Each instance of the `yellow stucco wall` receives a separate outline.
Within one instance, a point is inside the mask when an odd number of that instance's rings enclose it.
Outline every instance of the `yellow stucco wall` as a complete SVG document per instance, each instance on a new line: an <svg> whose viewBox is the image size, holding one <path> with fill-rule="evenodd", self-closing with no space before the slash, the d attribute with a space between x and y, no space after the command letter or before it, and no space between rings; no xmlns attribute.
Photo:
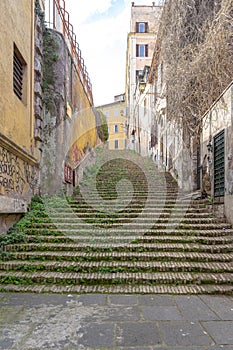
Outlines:
<svg viewBox="0 0 233 350"><path fill-rule="evenodd" d="M72 167L76 167L85 154L84 151L86 147L95 148L97 139L96 128L96 120L95 115L86 94L82 84L77 74L73 85L72 104L74 110L76 110L71 117L72 119L72 124L71 135L69 143L69 159Z"/></svg>
<svg viewBox="0 0 233 350"><path fill-rule="evenodd" d="M25 150L30 152L33 145L32 141L33 135L33 99L34 91L33 87L34 81L33 75L34 69L34 1L30 0L0 0L0 21L1 25L0 46L0 132ZM15 44L26 63L24 75L24 86L25 88L23 100L22 102L13 91L13 60L14 44Z"/></svg>
<svg viewBox="0 0 233 350"><path fill-rule="evenodd" d="M116 102L98 107L102 110L103 113L106 117L107 122L109 131L108 148L112 150L116 149L115 148L115 140L118 140L118 149L125 149L126 135L126 107L125 102L122 102L118 101L120 102ZM115 126L116 124L118 128L118 132L115 132Z"/></svg>

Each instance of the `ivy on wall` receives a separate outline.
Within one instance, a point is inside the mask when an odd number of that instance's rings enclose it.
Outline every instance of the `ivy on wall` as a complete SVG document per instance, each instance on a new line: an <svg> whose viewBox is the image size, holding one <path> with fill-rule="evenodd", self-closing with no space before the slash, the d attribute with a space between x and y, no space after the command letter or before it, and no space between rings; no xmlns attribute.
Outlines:
<svg viewBox="0 0 233 350"><path fill-rule="evenodd" d="M108 127L106 117L101 110L97 110L96 113L96 117L97 133L99 137L102 142L106 142L108 139L109 135L108 131Z"/></svg>

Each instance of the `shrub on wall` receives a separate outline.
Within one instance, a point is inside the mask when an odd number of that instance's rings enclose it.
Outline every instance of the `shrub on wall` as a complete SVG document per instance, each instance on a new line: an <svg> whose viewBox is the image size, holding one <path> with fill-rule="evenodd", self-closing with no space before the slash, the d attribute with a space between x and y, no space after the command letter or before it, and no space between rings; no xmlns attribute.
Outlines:
<svg viewBox="0 0 233 350"><path fill-rule="evenodd" d="M101 110L96 110L96 117L97 133L99 137L102 142L106 142L108 139L109 135L108 131L108 127L106 117Z"/></svg>

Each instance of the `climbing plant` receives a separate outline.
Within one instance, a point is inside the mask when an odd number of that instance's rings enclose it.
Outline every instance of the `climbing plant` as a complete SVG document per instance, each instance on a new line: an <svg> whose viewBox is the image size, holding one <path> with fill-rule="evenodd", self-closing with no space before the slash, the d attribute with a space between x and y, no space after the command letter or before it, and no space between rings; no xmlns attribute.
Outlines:
<svg viewBox="0 0 233 350"><path fill-rule="evenodd" d="M97 110L96 111L96 118L97 132L99 137L102 142L106 142L108 139L109 135L108 131L108 127L106 117L100 109L99 109Z"/></svg>

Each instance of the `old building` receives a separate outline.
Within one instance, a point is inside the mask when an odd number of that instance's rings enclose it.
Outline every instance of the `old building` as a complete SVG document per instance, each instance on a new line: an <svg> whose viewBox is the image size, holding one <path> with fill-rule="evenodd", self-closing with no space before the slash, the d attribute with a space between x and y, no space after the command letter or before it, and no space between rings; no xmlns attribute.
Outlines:
<svg viewBox="0 0 233 350"><path fill-rule="evenodd" d="M1 112L0 119L0 225L2 233L13 223L18 220L21 214L26 211L28 201L35 192L38 185L38 166L39 156L36 152L35 147L35 137L34 130L35 126L34 109L34 1L26 0L19 1L15 0L11 1L3 0L0 3L0 19L1 25L0 48L0 108ZM43 10L43 2L41 4Z"/></svg>
<svg viewBox="0 0 233 350"><path fill-rule="evenodd" d="M139 6L132 2L131 13L130 31L128 35L127 42L126 81L126 102L128 106L127 127L128 147L140 153L143 151L144 156L149 153L149 136L151 132L151 117L148 115L149 111L148 93L141 96L141 88L137 88L147 81L145 81L152 58L159 25L160 18L163 8L163 1L155 3L153 1L151 6Z"/></svg>
<svg viewBox="0 0 233 350"><path fill-rule="evenodd" d="M126 113L125 94L121 94L114 97L114 102L104 105L97 107L97 110L100 110L105 115L108 127L109 138L107 143L107 147L111 150L115 150L119 149L120 150L125 149L126 145Z"/></svg>
<svg viewBox="0 0 233 350"><path fill-rule="evenodd" d="M203 192L208 194L213 201L215 212L222 216L225 214L228 220L233 223L233 139L232 135L233 131L233 83L231 83L228 88L224 91L204 115L202 119L201 150L200 148L200 165L201 187Z"/></svg>
<svg viewBox="0 0 233 350"><path fill-rule="evenodd" d="M233 222L232 215L233 198L232 193L232 95L232 28L230 24L232 11L232 1L217 1L213 3L194 1L191 8L186 4L170 0L165 3L147 84L151 86L155 97L151 107L154 117L154 147L155 159L159 167L171 172L181 189L188 193L196 191L196 196L207 197L221 216L225 215L229 221Z"/></svg>
<svg viewBox="0 0 233 350"><path fill-rule="evenodd" d="M96 118L93 108L93 100L91 83L87 71L72 25L69 21L69 15L65 9L65 1L55 0L33 0L11 1L1 0L0 5L1 32L0 41L0 78L1 82L0 107L1 112L0 121L0 222L1 232L5 232L11 225L19 219L26 210L31 197L36 193L44 195L52 195L62 190L70 194L78 180L78 170L80 163L97 143Z"/></svg>

